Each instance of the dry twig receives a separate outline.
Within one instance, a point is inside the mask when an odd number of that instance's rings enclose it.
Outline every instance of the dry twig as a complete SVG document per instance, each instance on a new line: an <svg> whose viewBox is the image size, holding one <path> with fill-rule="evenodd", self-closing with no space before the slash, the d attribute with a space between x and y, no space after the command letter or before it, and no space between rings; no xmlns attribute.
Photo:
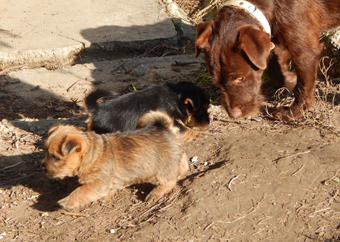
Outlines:
<svg viewBox="0 0 340 242"><path fill-rule="evenodd" d="M292 176L294 176L299 172L301 171L304 166L305 165L303 165L299 167L298 170L293 173Z"/></svg>
<svg viewBox="0 0 340 242"><path fill-rule="evenodd" d="M61 212L61 214L69 216L86 217L87 217L90 215L82 213L70 212L64 211L66 212Z"/></svg>
<svg viewBox="0 0 340 242"><path fill-rule="evenodd" d="M68 87L66 91L69 92L70 89L76 84L77 84L78 81L74 82L71 86Z"/></svg>
<svg viewBox="0 0 340 242"><path fill-rule="evenodd" d="M7 74L10 70L11 71L25 67L27 66L24 65L16 65L18 66L14 66L3 69L5 70L0 71L0 76Z"/></svg>
<svg viewBox="0 0 340 242"><path fill-rule="evenodd" d="M333 65L337 62L333 60L335 59L330 59L329 64L328 62L328 66L326 66L325 61L326 58L328 61L329 57L327 56L323 56L325 57L321 58L319 65L319 68L321 72L324 76L325 77L326 87L327 87L331 84L329 80L328 72L332 65Z"/></svg>
<svg viewBox="0 0 340 242"><path fill-rule="evenodd" d="M115 71L125 64L128 60L126 60L120 64L111 71L111 72L113 75Z"/></svg>
<svg viewBox="0 0 340 242"><path fill-rule="evenodd" d="M227 188L231 191L232 191L231 186L232 182L237 179L238 179L238 175L236 176L231 179L230 180L227 185Z"/></svg>
<svg viewBox="0 0 340 242"><path fill-rule="evenodd" d="M308 151L304 152L300 152L295 154L283 156L278 158L274 160L273 161L273 162L277 162L281 159L285 158L292 157L304 154L307 154L311 152L312 151Z"/></svg>
<svg viewBox="0 0 340 242"><path fill-rule="evenodd" d="M264 198L262 198L260 202L255 205L257 206L253 206L253 207L250 212L249 212L243 216L240 217L234 220L226 222L222 222L225 223L230 224L242 219L246 217L255 212L262 202L263 202Z"/></svg>
<svg viewBox="0 0 340 242"><path fill-rule="evenodd" d="M196 15L195 21L196 19L196 22L198 18L210 9L217 5L219 2L219 0L215 0L214 2L210 4L206 7L198 12Z"/></svg>

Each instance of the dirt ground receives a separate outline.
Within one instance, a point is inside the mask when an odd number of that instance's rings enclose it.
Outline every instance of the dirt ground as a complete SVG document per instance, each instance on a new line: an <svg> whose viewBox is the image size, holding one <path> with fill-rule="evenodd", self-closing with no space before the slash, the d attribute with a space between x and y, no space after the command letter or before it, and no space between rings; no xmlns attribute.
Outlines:
<svg viewBox="0 0 340 242"><path fill-rule="evenodd" d="M284 123L273 119L267 112L279 105L288 105L293 99L284 89L275 90L270 83L265 83L264 90L267 100L260 114L248 119L230 119L219 104L219 94L208 75L203 61L181 63L180 56L172 56L168 64L162 63L156 58L148 58L148 64L140 64L136 69L137 57L130 69L126 66L111 65L107 70L101 61L90 63L93 81L74 82L66 80L61 84L44 82L44 89L23 84L19 78L13 78L9 75L0 76L0 241L326 241L340 241L340 123L340 84L331 78L326 82L324 76L320 76L315 97L317 101L313 108L307 112L302 120L290 123ZM85 128L86 115L81 101L92 87L105 87L122 94L156 83L175 82L181 80L191 81L202 87L213 102L210 108L211 124L204 133L205 137L186 143L190 169L186 178L180 181L172 193L154 204L143 203L145 197L153 187L147 184L133 186L121 190L110 203L95 202L77 211L67 211L59 208L56 203L79 185L76 178L68 178L62 181L49 180L40 170L40 161L44 155L43 144L49 127L56 123L68 123ZM71 72L72 68L82 68L84 64L57 70L41 69L42 73L51 72L55 75L61 72ZM27 90L26 95L18 95L18 89ZM109 75L111 81L102 82Z"/></svg>

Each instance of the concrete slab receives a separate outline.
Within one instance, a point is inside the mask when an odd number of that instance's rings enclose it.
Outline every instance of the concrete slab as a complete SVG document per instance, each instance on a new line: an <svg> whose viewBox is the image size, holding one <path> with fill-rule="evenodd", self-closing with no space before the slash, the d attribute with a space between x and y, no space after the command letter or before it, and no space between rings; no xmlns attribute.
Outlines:
<svg viewBox="0 0 340 242"><path fill-rule="evenodd" d="M84 48L108 48L112 50L123 47L125 43L139 45L150 40L154 45L154 41L175 41L177 33L171 20L165 13L163 4L155 0L96 0L58 0L31 1L23 0L0 0L0 63L5 66L16 64L48 62L62 62L73 61L73 57Z"/></svg>
<svg viewBox="0 0 340 242"><path fill-rule="evenodd" d="M4 93L13 94L20 97L30 103L33 103L39 106L46 105L55 100L60 100L68 102L75 100L79 100L79 105L83 105L82 101L87 94L94 88L101 88L114 91L120 93L128 86L132 85L138 89L154 84L162 83L167 81L171 82L186 81L194 81L196 73L198 73L204 61L204 57L194 58L194 55L180 55L175 56L144 58L136 58L96 62L69 66L52 71L44 68L26 69L19 70L0 77L0 85Z"/></svg>

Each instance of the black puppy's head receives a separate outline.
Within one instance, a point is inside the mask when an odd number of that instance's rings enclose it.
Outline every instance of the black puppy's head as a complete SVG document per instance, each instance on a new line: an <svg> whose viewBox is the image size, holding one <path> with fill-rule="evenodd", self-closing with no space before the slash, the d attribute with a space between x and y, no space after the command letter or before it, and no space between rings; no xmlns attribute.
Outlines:
<svg viewBox="0 0 340 242"><path fill-rule="evenodd" d="M208 98L201 89L190 82L180 82L176 85L178 85L179 96L181 101L183 105L185 105L188 117L185 121L185 125L192 127L194 126L203 129L208 126L210 122L208 110L210 102Z"/></svg>

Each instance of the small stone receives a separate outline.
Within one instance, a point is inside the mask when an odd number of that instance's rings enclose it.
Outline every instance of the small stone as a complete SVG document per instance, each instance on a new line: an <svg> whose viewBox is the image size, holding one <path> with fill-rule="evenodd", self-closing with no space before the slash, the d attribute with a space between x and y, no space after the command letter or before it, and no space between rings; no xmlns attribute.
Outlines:
<svg viewBox="0 0 340 242"><path fill-rule="evenodd" d="M43 217L50 217L48 213L49 212L44 212L39 214Z"/></svg>
<svg viewBox="0 0 340 242"><path fill-rule="evenodd" d="M191 162L193 162L193 163L198 161L198 156L195 156L191 158Z"/></svg>
<svg viewBox="0 0 340 242"><path fill-rule="evenodd" d="M110 229L109 231L112 235L113 233L114 235L115 231L114 229Z"/></svg>
<svg viewBox="0 0 340 242"><path fill-rule="evenodd" d="M38 131L38 134L42 136L46 134L46 132L44 131Z"/></svg>
<svg viewBox="0 0 340 242"><path fill-rule="evenodd" d="M30 127L29 130L31 132L35 132L37 130L36 127Z"/></svg>
<svg viewBox="0 0 340 242"><path fill-rule="evenodd" d="M55 110L60 112L66 109L68 107L62 106L55 108Z"/></svg>
<svg viewBox="0 0 340 242"><path fill-rule="evenodd" d="M136 77L144 76L145 74L145 72L144 71L140 71L136 70L135 69L134 74Z"/></svg>

